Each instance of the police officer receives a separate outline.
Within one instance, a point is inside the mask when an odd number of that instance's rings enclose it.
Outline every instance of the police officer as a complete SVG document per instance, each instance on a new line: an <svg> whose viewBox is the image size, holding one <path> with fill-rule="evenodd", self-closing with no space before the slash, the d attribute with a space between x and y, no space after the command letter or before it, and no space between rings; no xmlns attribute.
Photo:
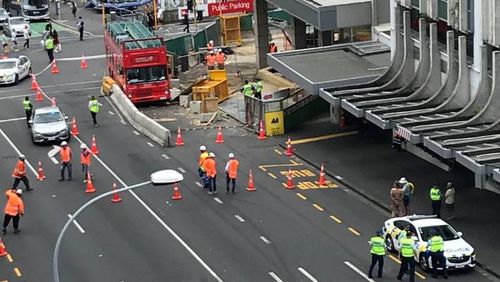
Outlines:
<svg viewBox="0 0 500 282"><path fill-rule="evenodd" d="M253 102L251 98L250 98L253 94L254 87L247 81L249 80L245 80L245 82L243 86L240 90L243 94L245 99L244 98L245 104L245 121L246 125L251 125L253 122L253 106L252 108Z"/></svg>
<svg viewBox="0 0 500 282"><path fill-rule="evenodd" d="M437 216L439 219L441 215L441 202L442 194L438 186L437 185L433 185L430 190L430 195L432 210L432 214Z"/></svg>
<svg viewBox="0 0 500 282"><path fill-rule="evenodd" d="M26 96L22 103L25 111L28 128L31 128L30 121L32 113L33 107L28 96Z"/></svg>
<svg viewBox="0 0 500 282"><path fill-rule="evenodd" d="M400 240L400 254L401 264L398 276L397 277L398 280L402 280L403 275L409 268L410 282L414 282L415 276L415 268L414 253L414 249L415 241L411 237L411 232L407 232L406 237Z"/></svg>
<svg viewBox="0 0 500 282"><path fill-rule="evenodd" d="M102 106L102 104L98 102L98 101L95 96L91 96L90 101L89 99L88 107L92 117L93 121L93 125L97 127L98 126L97 119L97 115L100 109L100 106Z"/></svg>
<svg viewBox="0 0 500 282"><path fill-rule="evenodd" d="M375 265L378 261L378 278L382 278L383 268L384 263L385 247L384 243L383 234L381 231L377 231L375 236L372 237L368 243L371 247L372 260L371 263L368 273L368 278L373 278L372 276L372 272Z"/></svg>
<svg viewBox="0 0 500 282"><path fill-rule="evenodd" d="M432 260L432 278L438 278L438 271L437 266L438 264L443 269L442 272L444 278L446 279L448 278L447 273L446 263L446 259L444 255L444 243L443 239L440 235L435 232L431 233L431 237L428 241L428 249L430 252L430 256Z"/></svg>
<svg viewBox="0 0 500 282"><path fill-rule="evenodd" d="M54 59L53 50L54 52L54 41L52 36L50 34L45 41L45 45L44 46L47 52L47 54L49 58L50 63L52 63Z"/></svg>
<svg viewBox="0 0 500 282"><path fill-rule="evenodd" d="M262 81L258 78L256 78L254 83L253 86L253 87L255 91L254 97L260 100L261 98L262 100L262 95L263 85Z"/></svg>

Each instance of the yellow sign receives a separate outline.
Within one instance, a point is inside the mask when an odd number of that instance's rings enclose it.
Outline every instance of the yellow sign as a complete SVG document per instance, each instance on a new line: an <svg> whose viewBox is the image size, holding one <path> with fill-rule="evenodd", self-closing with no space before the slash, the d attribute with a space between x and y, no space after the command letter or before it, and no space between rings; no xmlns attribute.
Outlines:
<svg viewBox="0 0 500 282"><path fill-rule="evenodd" d="M266 135L269 136L281 135L284 134L284 124L283 111L279 111L275 112L269 112L265 113L265 125Z"/></svg>

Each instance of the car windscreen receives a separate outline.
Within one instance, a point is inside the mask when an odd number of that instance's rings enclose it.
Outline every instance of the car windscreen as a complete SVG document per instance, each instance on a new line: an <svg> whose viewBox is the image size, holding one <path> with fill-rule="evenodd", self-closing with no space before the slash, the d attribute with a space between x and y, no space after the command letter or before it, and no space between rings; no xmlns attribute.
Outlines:
<svg viewBox="0 0 500 282"><path fill-rule="evenodd" d="M0 10L0 16L7 16L8 15L6 11L4 10Z"/></svg>
<svg viewBox="0 0 500 282"><path fill-rule="evenodd" d="M18 25L27 24L27 23L24 19L20 18L22 19L10 19L9 21L10 25Z"/></svg>
<svg viewBox="0 0 500 282"><path fill-rule="evenodd" d="M457 233L448 225L440 225L438 226L431 226L423 227L419 228L420 233L423 241L428 241L431 237L432 234L436 234L440 235L443 239L445 241L458 239L459 237Z"/></svg>
<svg viewBox="0 0 500 282"><path fill-rule="evenodd" d="M5 69L11 69L16 67L16 62L8 61L0 61L0 70Z"/></svg>
<svg viewBox="0 0 500 282"><path fill-rule="evenodd" d="M44 113L37 113L34 118L34 122L35 124L37 123L41 124L42 123L50 123L63 121L64 119L61 113L59 112L46 112Z"/></svg>
<svg viewBox="0 0 500 282"><path fill-rule="evenodd" d="M126 70L126 74L127 82L131 84L149 82L161 81L166 79L164 66L151 66L153 67L134 68Z"/></svg>

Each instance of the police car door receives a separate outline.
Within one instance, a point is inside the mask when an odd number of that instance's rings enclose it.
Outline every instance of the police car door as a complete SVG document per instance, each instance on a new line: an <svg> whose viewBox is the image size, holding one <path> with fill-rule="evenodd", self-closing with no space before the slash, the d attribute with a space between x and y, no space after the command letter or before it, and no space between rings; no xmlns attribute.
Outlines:
<svg viewBox="0 0 500 282"><path fill-rule="evenodd" d="M392 236L394 244L395 249L399 251L400 247L399 239L401 231L410 226L410 223L406 221L401 220L398 220L394 221L395 228L396 227L397 227L396 231L392 234Z"/></svg>

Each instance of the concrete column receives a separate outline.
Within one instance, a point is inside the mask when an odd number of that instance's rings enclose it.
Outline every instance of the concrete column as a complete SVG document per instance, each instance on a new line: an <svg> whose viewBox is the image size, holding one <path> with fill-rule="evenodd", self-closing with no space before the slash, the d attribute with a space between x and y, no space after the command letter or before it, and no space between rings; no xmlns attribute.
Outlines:
<svg viewBox="0 0 500 282"><path fill-rule="evenodd" d="M489 15L486 3L483 3L483 0L474 0L474 36L473 41L474 41L473 45L474 57L474 69L481 69L481 65L484 63L486 64L488 62L482 62L481 51L480 46L483 45L483 39L486 39L488 35L487 31L486 26L489 20Z"/></svg>
<svg viewBox="0 0 500 282"><path fill-rule="evenodd" d="M291 21L292 33L291 35L292 39L292 43L295 49L304 49L306 46L306 23L298 18L294 17L293 16Z"/></svg>
<svg viewBox="0 0 500 282"><path fill-rule="evenodd" d="M269 39L269 34L267 12L267 2L264 0L254 0L254 11L253 16L255 27L254 25L254 30L256 38L255 42L256 52L256 59L257 69L259 69L267 67L267 58Z"/></svg>
<svg viewBox="0 0 500 282"><path fill-rule="evenodd" d="M332 31L319 31L318 34L318 45L321 46L328 46L333 44L332 35Z"/></svg>

